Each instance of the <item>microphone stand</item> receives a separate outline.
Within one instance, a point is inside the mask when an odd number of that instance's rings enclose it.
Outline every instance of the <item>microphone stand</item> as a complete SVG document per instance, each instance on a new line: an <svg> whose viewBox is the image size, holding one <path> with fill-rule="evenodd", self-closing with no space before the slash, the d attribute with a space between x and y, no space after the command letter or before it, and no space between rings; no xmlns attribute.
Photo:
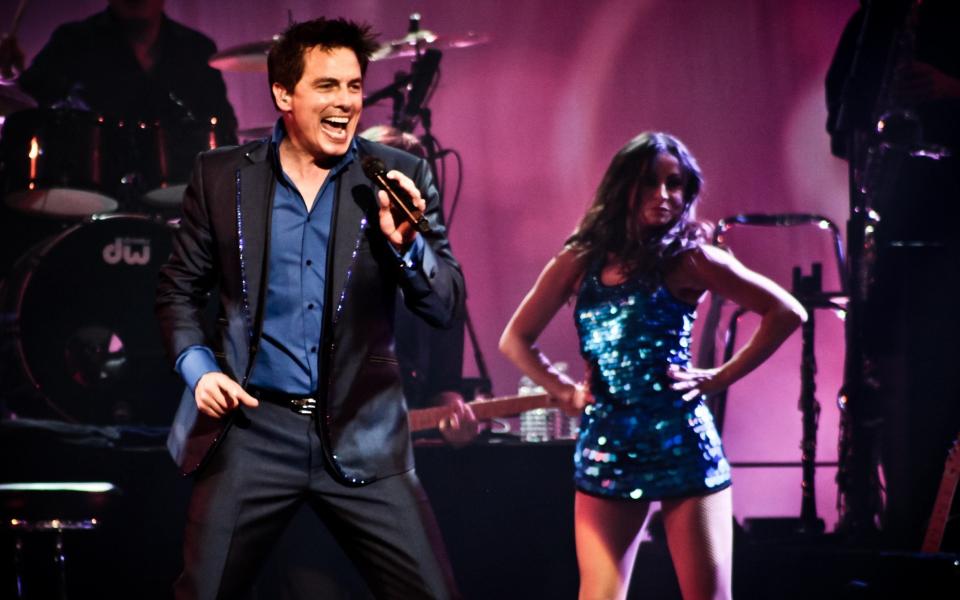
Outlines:
<svg viewBox="0 0 960 600"><path fill-rule="evenodd" d="M488 394L492 393L492 382L470 314L468 306L465 301L463 314L465 328L470 340L473 351L474 359L479 376L473 391ZM438 145L432 134L432 116L429 108L423 107L419 110L420 122L423 128L423 133L420 137L421 143L426 151L426 159L434 175L438 174L437 164L439 156ZM441 192L441 213L445 225L446 219L444 213L444 199ZM442 186L437 186L442 190Z"/></svg>

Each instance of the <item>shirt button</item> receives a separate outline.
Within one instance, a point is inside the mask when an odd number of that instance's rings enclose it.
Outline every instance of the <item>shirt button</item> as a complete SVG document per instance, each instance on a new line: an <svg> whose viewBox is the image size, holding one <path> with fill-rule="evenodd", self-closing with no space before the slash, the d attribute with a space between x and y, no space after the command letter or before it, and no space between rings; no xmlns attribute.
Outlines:
<svg viewBox="0 0 960 600"><path fill-rule="evenodd" d="M317 349L317 346L312 346L310 350L312 354L313 353L316 353Z"/></svg>
<svg viewBox="0 0 960 600"><path fill-rule="evenodd" d="M309 303L307 306L308 310L312 310L314 309L314 305L313 303Z"/></svg>
<svg viewBox="0 0 960 600"><path fill-rule="evenodd" d="M312 261L313 260L307 259L305 264L307 265L305 266L311 266L313 264Z"/></svg>

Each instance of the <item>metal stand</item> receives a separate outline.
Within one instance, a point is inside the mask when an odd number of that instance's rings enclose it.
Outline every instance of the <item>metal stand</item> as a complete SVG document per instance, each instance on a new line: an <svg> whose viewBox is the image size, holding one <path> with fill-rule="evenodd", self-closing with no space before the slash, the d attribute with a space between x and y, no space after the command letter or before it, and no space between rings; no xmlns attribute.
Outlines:
<svg viewBox="0 0 960 600"><path fill-rule="evenodd" d="M427 152L427 159L434 174L438 181L438 185L441 191L441 206L444 213L444 222L447 223L444 198L443 194L445 186L445 181L441 181L438 174L437 161L443 151L439 148L431 130L432 122L430 109L424 107L420 110L421 115L420 119L424 132L420 139ZM487 394L492 393L492 382L478 340L469 311L469 308L465 301L464 308L464 324L473 349L474 359L479 375L479 381L473 386L476 392ZM448 222L447 227L449 233L451 226Z"/></svg>
<svg viewBox="0 0 960 600"><path fill-rule="evenodd" d="M434 176L441 199L441 209L444 225L448 223L443 209L445 181L438 168L438 160L449 151L441 148L432 133L432 114L427 105L437 81L442 53L437 49L429 48L422 52L417 45L417 53L409 74L398 72L393 83L365 98L365 106L386 98L393 99L392 126L411 134L419 122L424 132L419 138L426 154L426 159ZM491 393L492 384L466 303L464 309L464 325L470 339L480 380L471 383L476 392ZM416 13L410 17L409 34L413 35L420 31L420 15Z"/></svg>
<svg viewBox="0 0 960 600"><path fill-rule="evenodd" d="M808 319L802 326L801 390L798 408L802 415L801 465L802 473L801 494L800 533L821 534L825 529L824 521L817 516L815 490L815 480L817 433L821 407L815 396L816 386L815 378L816 370L816 361L814 349L815 316L817 308L837 308L832 302L833 296L822 293L822 269L820 263L813 263L811 276L802 275L800 267L793 267L793 293L808 311Z"/></svg>
<svg viewBox="0 0 960 600"><path fill-rule="evenodd" d="M95 515L104 509L108 496L117 492L114 485L104 482L30 482L0 484L0 500L2 504L4 521L14 534L14 573L17 598L31 598L36 596L27 583L24 544L26 534L43 533L54 533L55 597L59 600L67 600L67 563L64 539L64 531L92 531L100 525Z"/></svg>

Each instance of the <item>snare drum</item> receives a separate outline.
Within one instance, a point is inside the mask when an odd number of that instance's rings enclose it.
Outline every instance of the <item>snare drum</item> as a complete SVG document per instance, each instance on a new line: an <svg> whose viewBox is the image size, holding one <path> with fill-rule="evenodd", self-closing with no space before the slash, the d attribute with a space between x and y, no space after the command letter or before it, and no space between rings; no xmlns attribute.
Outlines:
<svg viewBox="0 0 960 600"><path fill-rule="evenodd" d="M95 214L115 211L118 205L109 192L117 173L115 143L115 128L110 122L94 113L70 109L43 108L20 111L7 117L0 138L0 170L3 176L3 201L12 208L27 213L59 218L82 218Z"/></svg>
<svg viewBox="0 0 960 600"><path fill-rule="evenodd" d="M29 383L61 418L85 423L108 424L136 423L169 426L183 382L168 368L153 311L158 272L172 250L172 225L141 215L112 214L93 217L36 246L19 263L5 283L2 296L8 340L13 342L15 357ZM25 415L31 411L14 407Z"/></svg>

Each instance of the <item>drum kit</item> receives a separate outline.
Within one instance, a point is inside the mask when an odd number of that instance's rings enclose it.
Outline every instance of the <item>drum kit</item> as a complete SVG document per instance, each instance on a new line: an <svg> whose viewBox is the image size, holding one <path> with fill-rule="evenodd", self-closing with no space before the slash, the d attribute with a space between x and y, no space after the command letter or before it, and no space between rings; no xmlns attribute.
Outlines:
<svg viewBox="0 0 960 600"><path fill-rule="evenodd" d="M50 417L76 423L169 425L181 383L170 370L162 350L152 311L157 273L172 249L172 233L177 227L180 203L195 153L220 146L231 132L222 131L216 119L191 126L158 122L124 122L88 111L40 106L12 80L0 79L0 194L6 259L0 284L0 354L0 407L23 416ZM429 51L466 47L487 41L483 35L442 36L419 28L419 15L413 15L407 36L384 44L372 60L414 57L414 66ZM223 71L264 73L271 39L232 47L211 57L210 65ZM377 93L372 101L410 92L410 76ZM253 127L237 131L240 139L269 136L270 127Z"/></svg>

